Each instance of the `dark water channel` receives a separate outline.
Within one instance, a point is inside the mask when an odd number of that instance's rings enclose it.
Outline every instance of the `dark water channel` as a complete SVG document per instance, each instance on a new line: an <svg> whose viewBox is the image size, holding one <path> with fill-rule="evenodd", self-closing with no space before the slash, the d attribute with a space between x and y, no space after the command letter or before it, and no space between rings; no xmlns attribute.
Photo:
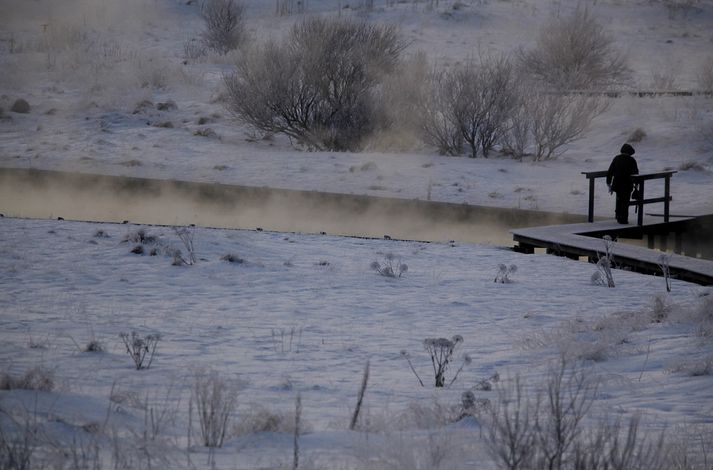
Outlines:
<svg viewBox="0 0 713 470"><path fill-rule="evenodd" d="M34 218L62 218L69 220L117 222L127 221L144 224L179 225L193 224L210 227L252 229L259 227L267 230L361 236L436 241L453 240L509 246L513 244L509 229L518 227L583 222L585 216L424 201L217 184L34 170L0 168L0 212L7 216Z"/></svg>

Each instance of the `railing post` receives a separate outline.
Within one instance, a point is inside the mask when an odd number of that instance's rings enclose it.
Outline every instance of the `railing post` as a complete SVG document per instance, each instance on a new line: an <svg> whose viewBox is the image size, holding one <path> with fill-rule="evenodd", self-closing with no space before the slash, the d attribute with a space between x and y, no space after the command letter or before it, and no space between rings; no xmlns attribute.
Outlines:
<svg viewBox="0 0 713 470"><path fill-rule="evenodd" d="M589 190L588 213L588 222L591 223L593 222L594 210L594 196L595 182L595 178L591 177L589 179Z"/></svg>
<svg viewBox="0 0 713 470"><path fill-rule="evenodd" d="M638 226L643 226L643 210L645 195L644 187L645 180L641 179L639 183L640 198L637 205L638 211L638 215L637 213L638 218L637 220Z"/></svg>
<svg viewBox="0 0 713 470"><path fill-rule="evenodd" d="M667 223L669 222L670 198L670 180L671 174L665 175L665 186L664 217L664 222Z"/></svg>

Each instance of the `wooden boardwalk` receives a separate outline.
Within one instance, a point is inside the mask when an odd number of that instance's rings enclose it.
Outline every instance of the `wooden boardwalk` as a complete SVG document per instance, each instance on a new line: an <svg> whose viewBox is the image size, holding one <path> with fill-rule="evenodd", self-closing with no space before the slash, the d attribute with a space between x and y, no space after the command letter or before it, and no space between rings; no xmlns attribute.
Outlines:
<svg viewBox="0 0 713 470"><path fill-rule="evenodd" d="M614 240L620 237L629 238L641 238L646 235L681 232L695 218L671 217L667 224L660 218L646 216L642 226L632 225L621 225L613 220L608 220L586 223L534 227L510 230L517 245L516 250L527 253L533 253L535 248L544 248L549 253L572 258L587 257L595 262L599 255L604 253L604 243L601 237L609 234ZM616 243L613 250L615 264L638 272L651 273L662 273L659 265L662 252L642 247L621 243ZM713 261L670 253L669 267L672 277L705 285L713 285Z"/></svg>

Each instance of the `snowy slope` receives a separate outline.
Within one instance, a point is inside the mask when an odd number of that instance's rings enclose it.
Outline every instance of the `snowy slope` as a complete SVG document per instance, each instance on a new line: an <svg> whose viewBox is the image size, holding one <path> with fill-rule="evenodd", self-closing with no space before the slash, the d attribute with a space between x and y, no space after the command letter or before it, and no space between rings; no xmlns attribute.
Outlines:
<svg viewBox="0 0 713 470"><path fill-rule="evenodd" d="M661 278L615 270L616 289L591 285L593 266L546 255L522 255L495 247L454 244L403 242L264 232L194 229L198 261L194 266L172 267L170 257L131 254L134 244L120 241L137 226L12 219L0 219L0 319L2 335L0 358L4 372L17 376L38 365L53 372L57 390L39 394L29 391L0 392L0 406L16 416L37 408L40 422L51 428L58 422L71 423L81 439L89 435L78 427L102 422L110 409L109 426L131 443L131 432L141 436L144 423L140 405L144 399L175 406L174 420L162 433L177 440L159 455L173 456L185 447L190 388L196 371L216 370L222 378L240 388L235 424L259 409L290 415L296 395L301 393L306 430L304 453L318 460L334 458L343 465L366 465L361 432L346 432L366 360L372 364L365 402L368 429L379 431L372 444L400 432L408 455L418 451L420 427L471 442L448 468L465 468L471 459L483 460L483 443L476 424L442 428L413 409L458 406L461 394L497 372L504 380L519 375L535 386L558 354L581 360L590 377L601 382L593 415L615 410L626 418L641 411L648 429L671 428L673 437L679 424L699 425L712 422L713 375L693 376L686 372L693 361L710 360L713 348L708 338L697 337L700 326L693 314L711 290L675 280L668 296ZM225 448L217 451L220 466L252 468L265 459L287 462L293 445L289 434L229 434ZM473 359L450 388L434 389L430 361L421 343L427 337L450 337L458 333L464 340L448 380L466 353ZM149 370L135 371L118 335L132 330L162 334L155 360ZM370 267L371 261L383 262L390 252L409 266L406 274L396 279L379 276ZM165 245L182 246L170 227L145 227ZM652 323L655 296L662 296L672 312L663 323ZM510 284L493 283L499 263L518 265ZM426 386L421 388L400 351L407 351ZM79 352L93 338L105 346L105 353ZM496 400L495 392L474 389L478 399ZM240 264L220 260L229 252L244 260ZM203 452L198 445L192 458L202 459Z"/></svg>

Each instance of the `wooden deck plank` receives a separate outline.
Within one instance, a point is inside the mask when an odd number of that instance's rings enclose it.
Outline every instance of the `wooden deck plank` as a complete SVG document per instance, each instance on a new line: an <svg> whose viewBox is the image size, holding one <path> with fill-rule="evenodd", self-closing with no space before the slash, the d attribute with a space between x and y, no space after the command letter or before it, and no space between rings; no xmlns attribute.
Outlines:
<svg viewBox="0 0 713 470"><path fill-rule="evenodd" d="M609 234L614 238L633 229L639 229L642 233L664 231L673 226L693 220L693 218L672 218L667 225L660 218L646 217L643 227L632 225L622 225L613 220L608 220L586 223L544 226L510 230L515 241L521 244L543 248L566 255L587 256L595 258L604 252L604 244L600 237L604 234ZM707 285L713 285L713 261L669 253L670 258L669 265L672 274L680 278ZM613 250L615 262L639 270L657 272L662 252L623 243L616 243Z"/></svg>

